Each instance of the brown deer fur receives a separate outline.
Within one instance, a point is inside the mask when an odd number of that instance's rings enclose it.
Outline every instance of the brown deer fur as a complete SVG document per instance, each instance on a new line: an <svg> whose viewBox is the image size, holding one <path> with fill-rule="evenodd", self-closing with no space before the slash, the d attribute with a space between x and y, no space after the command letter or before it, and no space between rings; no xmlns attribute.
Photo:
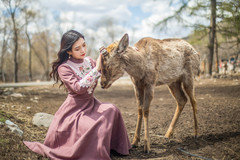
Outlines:
<svg viewBox="0 0 240 160"><path fill-rule="evenodd" d="M140 134L142 119L144 119L144 151L149 153L150 149L149 128L149 123L148 119L149 115L149 108L154 95L154 87L160 85L164 84L168 85L170 91L177 102L177 107L170 125L165 135L168 139L172 135L174 127L187 101L186 93L188 96L192 105L194 118L195 136L197 136L198 129L197 116L196 118L197 108L196 101L194 95L194 75L197 75L199 71L199 66L200 62L199 55L193 47L187 42L181 39L166 39L162 40L151 38L143 38L136 43L133 47L129 46L129 39L126 33L115 47L111 46L111 50L102 57L102 71L101 84L102 88L106 88L110 87L112 83L123 75L125 71L129 74L134 85L135 97L136 95L138 110L138 118L134 138L132 144L133 146L137 146L140 139Z"/></svg>

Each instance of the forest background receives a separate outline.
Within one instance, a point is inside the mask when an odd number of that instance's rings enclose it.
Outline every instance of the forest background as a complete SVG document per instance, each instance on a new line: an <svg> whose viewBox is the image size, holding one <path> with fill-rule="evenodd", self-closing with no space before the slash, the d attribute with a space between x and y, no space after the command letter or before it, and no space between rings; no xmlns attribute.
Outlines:
<svg viewBox="0 0 240 160"><path fill-rule="evenodd" d="M77 28L72 21L67 27L62 25L64 18L60 17L56 17L50 21L47 20L48 16L45 8L41 6L40 0L0 0L0 82L46 81L50 81L49 74L51 70L51 64L56 58L60 45L60 40L63 33L70 29ZM151 27L154 38L160 38L161 33L167 32L170 28L173 30L179 26L184 29L191 28L191 32L186 36L176 38L183 38L192 44L201 55L201 75L212 76L218 74L232 74L239 73L240 33L240 0L171 0L167 2L168 7L174 7L170 14L159 20L155 20ZM88 47L88 55L96 58L99 53L98 49L103 45L106 46L115 40L119 40L124 33L129 33L130 39L130 44L132 45L144 36L149 36L148 34L142 35L138 32L136 26L129 27L118 27L126 25L126 21L119 21L118 15L102 16L94 25L94 27L86 27L80 31L85 35ZM162 4L161 0L151 0L156 4ZM86 20L79 18L80 23L86 24ZM133 21L135 17L130 17L129 21ZM98 32L93 32L98 29Z"/></svg>

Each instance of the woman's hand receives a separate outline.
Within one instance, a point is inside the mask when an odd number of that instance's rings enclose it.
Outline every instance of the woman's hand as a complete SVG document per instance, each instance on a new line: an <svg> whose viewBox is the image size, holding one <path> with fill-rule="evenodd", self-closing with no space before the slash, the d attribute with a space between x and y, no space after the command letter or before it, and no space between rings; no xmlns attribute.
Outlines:
<svg viewBox="0 0 240 160"><path fill-rule="evenodd" d="M102 54L100 53L98 58L96 62L96 68L98 71L102 71L101 70L102 65L101 67Z"/></svg>

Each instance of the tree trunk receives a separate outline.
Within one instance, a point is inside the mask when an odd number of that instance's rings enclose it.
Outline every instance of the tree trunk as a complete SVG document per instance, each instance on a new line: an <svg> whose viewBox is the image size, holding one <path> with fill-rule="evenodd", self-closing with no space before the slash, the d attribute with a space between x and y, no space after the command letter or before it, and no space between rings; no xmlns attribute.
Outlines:
<svg viewBox="0 0 240 160"><path fill-rule="evenodd" d="M219 73L219 63L218 50L219 45L218 44L217 35L216 33L215 46L216 60L216 73Z"/></svg>
<svg viewBox="0 0 240 160"><path fill-rule="evenodd" d="M233 64L233 72L236 73L236 67L238 59L238 57L240 52L239 50L236 54Z"/></svg>
<svg viewBox="0 0 240 160"><path fill-rule="evenodd" d="M29 61L28 65L29 75L29 81L32 81L32 49L31 40L29 34L27 33L27 29L26 32L28 42L29 50L29 51L28 55L29 54L28 58L29 58L28 62Z"/></svg>
<svg viewBox="0 0 240 160"><path fill-rule="evenodd" d="M213 62L214 48L215 37L216 27L216 0L211 0L211 20L210 25L209 40L209 52L208 65L209 63L208 69L209 75L212 75L212 66Z"/></svg>
<svg viewBox="0 0 240 160"><path fill-rule="evenodd" d="M2 47L1 58L1 66L0 64L1 78L2 82L5 82L6 81L5 77L4 68L3 69L4 63L4 56L6 52L7 47L7 43L8 39L7 41L5 37L6 35L7 29L5 25L3 29L4 30L3 33Z"/></svg>
<svg viewBox="0 0 240 160"><path fill-rule="evenodd" d="M28 64L28 73L29 71L28 77L29 81L32 81L32 48L30 36L28 32L28 20L26 15L25 22L26 22L25 29L25 33L27 37L28 47L29 47L28 58L29 63Z"/></svg>
<svg viewBox="0 0 240 160"><path fill-rule="evenodd" d="M46 57L45 62L45 71L44 75L45 75L47 81L51 80L50 79L49 72L50 74L49 67L49 47L50 45L49 40L47 36L48 35L49 35L48 31L46 31L43 35L43 42L45 46L45 52L46 56L45 59Z"/></svg>
<svg viewBox="0 0 240 160"><path fill-rule="evenodd" d="M13 22L14 38L14 82L18 82L18 62L17 58L18 48L18 36L15 18L15 13L13 13L15 12L11 13L12 22Z"/></svg>
<svg viewBox="0 0 240 160"><path fill-rule="evenodd" d="M45 70L46 68L45 72L46 80L49 81L50 80L49 71L49 48L48 43L45 49L46 49L46 65Z"/></svg>

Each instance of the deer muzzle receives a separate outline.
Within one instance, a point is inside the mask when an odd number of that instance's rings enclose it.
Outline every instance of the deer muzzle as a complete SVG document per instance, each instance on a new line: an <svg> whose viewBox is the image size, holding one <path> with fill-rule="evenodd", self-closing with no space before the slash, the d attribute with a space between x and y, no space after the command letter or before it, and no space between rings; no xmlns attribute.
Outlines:
<svg viewBox="0 0 240 160"><path fill-rule="evenodd" d="M101 81L101 87L102 89L106 89L110 87L111 85L112 84L106 81L105 82Z"/></svg>

